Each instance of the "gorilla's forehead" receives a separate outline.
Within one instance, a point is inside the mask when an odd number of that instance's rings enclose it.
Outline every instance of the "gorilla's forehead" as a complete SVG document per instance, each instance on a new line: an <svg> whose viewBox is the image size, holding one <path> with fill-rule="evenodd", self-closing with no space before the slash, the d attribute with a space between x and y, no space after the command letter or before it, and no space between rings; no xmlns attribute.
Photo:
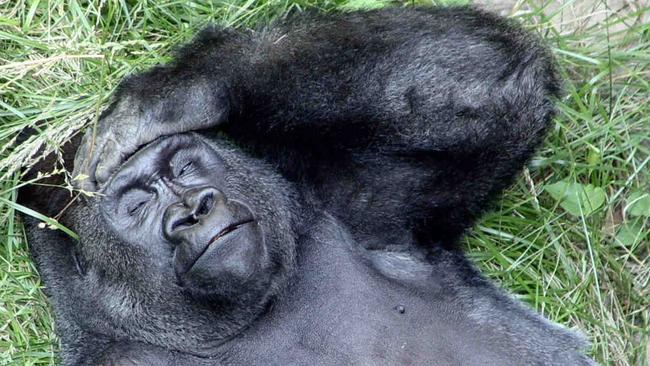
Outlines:
<svg viewBox="0 0 650 366"><path fill-rule="evenodd" d="M143 146L125 161L113 174L105 186L101 188L101 193L108 195L116 192L136 176L144 171L162 168L169 164L171 159L175 152L181 149L189 149L211 154L212 159L220 160L221 155L217 151L222 149L219 141L210 142L197 134L189 133L163 137ZM221 164L215 163L213 168L218 168Z"/></svg>

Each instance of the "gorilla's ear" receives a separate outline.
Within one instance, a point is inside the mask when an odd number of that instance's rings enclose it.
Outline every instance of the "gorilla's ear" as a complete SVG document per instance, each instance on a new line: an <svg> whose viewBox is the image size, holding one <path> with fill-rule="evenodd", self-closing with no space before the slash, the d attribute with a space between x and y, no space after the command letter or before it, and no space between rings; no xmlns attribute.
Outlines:
<svg viewBox="0 0 650 366"><path fill-rule="evenodd" d="M46 175L32 184L27 184L19 190L18 199L18 203L22 205L49 217L53 217L60 213L73 198L72 192L66 186L66 182L65 171L72 172L75 153L81 141L81 134L77 134L62 146L60 151L60 155L56 153L51 153L32 166L23 176L24 181L35 179L39 173ZM30 133L29 131L22 134L24 135L18 141L24 141ZM49 174L56 170L59 171L55 174Z"/></svg>

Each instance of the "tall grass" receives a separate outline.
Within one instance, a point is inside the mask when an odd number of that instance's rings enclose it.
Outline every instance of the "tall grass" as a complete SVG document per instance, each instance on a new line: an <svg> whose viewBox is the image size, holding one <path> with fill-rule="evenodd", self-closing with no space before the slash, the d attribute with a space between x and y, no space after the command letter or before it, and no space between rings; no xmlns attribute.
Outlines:
<svg viewBox="0 0 650 366"><path fill-rule="evenodd" d="M565 80L566 96L558 102L559 114L545 145L514 186L508 191L494 212L487 215L465 239L467 250L485 273L541 313L560 323L583 330L592 343L591 354L606 365L647 365L650 294L650 54L650 7L628 0L619 9L598 1L518 1L505 11L544 37L553 49ZM96 117L106 105L112 91L123 76L168 60L173 46L190 38L197 29L210 21L243 28L310 7L328 11L361 9L392 4L381 0L303 0L295 2L276 0L223 1L127 0L84 1L78 0L0 1L0 239L0 365L55 364L58 342L53 330L51 314L39 280L29 259L22 226L16 214L16 187L21 184L20 170L48 152L57 151L59 145ZM13 143L20 131L29 126L39 132L20 145ZM437 3L460 3L464 1L446 1Z"/></svg>

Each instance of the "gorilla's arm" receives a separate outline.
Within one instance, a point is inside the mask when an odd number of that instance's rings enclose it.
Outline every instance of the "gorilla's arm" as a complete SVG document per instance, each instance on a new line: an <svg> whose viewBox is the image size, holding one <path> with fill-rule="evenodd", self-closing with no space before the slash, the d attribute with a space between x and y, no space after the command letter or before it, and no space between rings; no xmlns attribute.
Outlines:
<svg viewBox="0 0 650 366"><path fill-rule="evenodd" d="M141 145L163 135L218 125L230 137L266 159L274 161L289 178L309 180L323 193L322 198L339 197L329 206L374 238L378 229L399 234L382 240L401 240L404 226L421 240L452 243L483 209L489 198L506 187L540 141L553 110L549 98L557 94L558 84L547 51L532 37L502 18L465 8L432 8L428 9L391 9L334 16L303 16L258 32L244 33L211 28L202 32L195 41L184 48L176 62L130 78L122 83L114 103L101 120L95 135L88 133L75 165L75 171L89 174L87 189L106 181L116 166Z"/></svg>

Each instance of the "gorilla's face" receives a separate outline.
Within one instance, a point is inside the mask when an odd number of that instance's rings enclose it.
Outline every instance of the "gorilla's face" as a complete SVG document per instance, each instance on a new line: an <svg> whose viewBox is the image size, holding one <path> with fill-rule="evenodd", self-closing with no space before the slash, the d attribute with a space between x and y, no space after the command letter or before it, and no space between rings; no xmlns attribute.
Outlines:
<svg viewBox="0 0 650 366"><path fill-rule="evenodd" d="M258 213L246 202L254 198L229 186L226 180L226 163L215 150L199 139L188 136L180 136L163 140L148 147L124 164L108 183L103 191L105 195L100 205L103 216L114 232L119 234L123 241L133 243L147 243L147 249L164 261L164 257L171 254L174 271L180 285L198 298L208 297L212 300L226 300L248 295L259 296L265 295L250 293L268 288L273 272L271 258L258 217Z"/></svg>
<svg viewBox="0 0 650 366"><path fill-rule="evenodd" d="M82 284L87 296L93 298L89 307L98 312L87 320L94 323L100 318L106 332L118 337L124 336L195 354L209 355L212 348L253 321L282 286L292 269L295 258L294 208L290 187L264 165L224 143L214 143L196 135L176 135L155 142L145 147L124 163L101 190L101 198L85 207L72 222L87 224L75 227L81 236L81 254L87 266ZM94 223L89 223L89 216L98 216Z"/></svg>

